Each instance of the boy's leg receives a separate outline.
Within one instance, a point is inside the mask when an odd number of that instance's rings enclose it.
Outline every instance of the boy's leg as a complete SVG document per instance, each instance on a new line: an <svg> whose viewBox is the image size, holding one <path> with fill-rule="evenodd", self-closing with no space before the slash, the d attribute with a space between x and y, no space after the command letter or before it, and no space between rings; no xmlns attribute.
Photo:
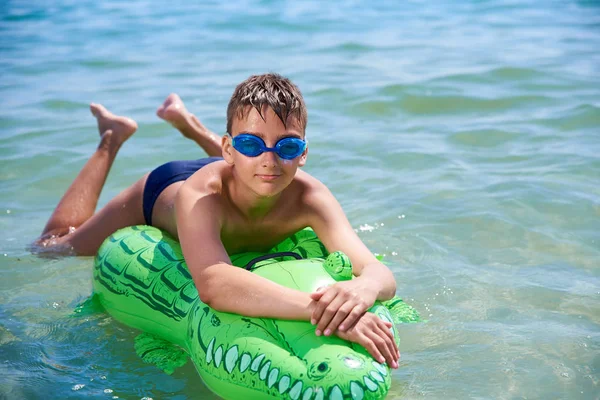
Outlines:
<svg viewBox="0 0 600 400"><path fill-rule="evenodd" d="M105 206L76 229L72 230L64 236L43 238L37 242L48 251L55 252L73 254L85 256L92 256L96 254L101 244L106 238L119 229L130 226L146 224L143 213L143 192L147 176L146 175L114 198Z"/></svg>
<svg viewBox="0 0 600 400"><path fill-rule="evenodd" d="M144 178L119 195L108 204L102 212L93 217L97 202L106 179L118 151L122 145L137 129L137 124L132 119L116 116L108 111L102 105L91 104L90 108L92 113L97 119L99 131L101 138L98 148L86 163L60 201L46 225L43 231L39 242L46 247L53 247L67 244L78 254L93 254L99 245L110 233L121 227L144 222L141 204ZM82 228L91 218L96 220L92 230ZM139 201L140 205L136 210L132 206Z"/></svg>
<svg viewBox="0 0 600 400"><path fill-rule="evenodd" d="M194 141L203 148L210 157L222 155L221 146L221 137L207 129L199 120L199 119L188 111L180 97L176 94L170 94L165 100L163 104L157 109L157 116L165 120L170 123L186 137Z"/></svg>

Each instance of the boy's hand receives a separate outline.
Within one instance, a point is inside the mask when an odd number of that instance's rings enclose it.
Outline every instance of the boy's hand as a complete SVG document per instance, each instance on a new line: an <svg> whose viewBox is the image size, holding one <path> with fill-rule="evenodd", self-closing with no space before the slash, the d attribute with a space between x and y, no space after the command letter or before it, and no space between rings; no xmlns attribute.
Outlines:
<svg viewBox="0 0 600 400"><path fill-rule="evenodd" d="M391 330L392 324L381 319L373 313L367 312L353 325L343 332L337 330L336 335L341 338L358 344L364 347L375 359L381 363L386 362L391 368L398 368L398 361L400 357L400 353Z"/></svg>
<svg viewBox="0 0 600 400"><path fill-rule="evenodd" d="M317 303L312 313L311 322L313 325L317 324L316 335L319 336L323 333L327 337L338 330L343 331L354 325L358 320L375 302L377 298L377 293L370 282L357 277L356 279L336 283L332 285L318 290L310 295L311 299Z"/></svg>

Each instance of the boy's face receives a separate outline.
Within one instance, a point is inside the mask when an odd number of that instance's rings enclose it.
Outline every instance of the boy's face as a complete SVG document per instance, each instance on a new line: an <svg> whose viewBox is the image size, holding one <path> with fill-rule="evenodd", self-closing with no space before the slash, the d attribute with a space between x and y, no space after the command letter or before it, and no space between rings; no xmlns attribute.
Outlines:
<svg viewBox="0 0 600 400"><path fill-rule="evenodd" d="M223 156L228 163L235 166L236 175L248 189L260 197L271 197L280 193L291 183L299 166L303 166L306 160L308 148L298 157L291 160L282 159L274 152L266 151L255 157L246 156L234 149L231 143L231 138L226 135L223 140ZM243 133L251 134L260 137L267 147L274 147L278 141L286 137L292 137L304 139L304 133L297 120L293 117L288 118L286 127L269 106L263 113L265 119L263 120L255 108L251 108L244 119L234 117L232 122L231 133L233 137Z"/></svg>

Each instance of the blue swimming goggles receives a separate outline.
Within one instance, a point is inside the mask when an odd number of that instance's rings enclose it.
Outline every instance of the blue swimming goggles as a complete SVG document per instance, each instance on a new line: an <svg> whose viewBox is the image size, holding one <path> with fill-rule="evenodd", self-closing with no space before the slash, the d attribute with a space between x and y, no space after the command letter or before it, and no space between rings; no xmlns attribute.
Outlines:
<svg viewBox="0 0 600 400"><path fill-rule="evenodd" d="M246 133L242 133L233 138L232 139L232 144L235 150L248 157L256 157L265 152L275 152L281 159L290 160L296 158L302 154L306 148L307 144L305 140L293 137L288 137L280 139L273 148L267 147L264 142L260 137Z"/></svg>

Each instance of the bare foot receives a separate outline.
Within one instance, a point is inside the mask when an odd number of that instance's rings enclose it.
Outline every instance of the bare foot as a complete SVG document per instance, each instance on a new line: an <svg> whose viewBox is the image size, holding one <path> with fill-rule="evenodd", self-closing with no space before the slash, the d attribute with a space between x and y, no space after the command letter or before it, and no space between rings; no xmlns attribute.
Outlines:
<svg viewBox="0 0 600 400"><path fill-rule="evenodd" d="M96 117L100 136L104 139L105 136L110 136L112 145L120 146L137 130L138 126L136 122L131 118L120 116L116 116L100 104L90 103L90 109L92 114Z"/></svg>
<svg viewBox="0 0 600 400"><path fill-rule="evenodd" d="M160 118L168 122L181 132L187 138L194 140L198 134L202 134L208 131L200 121L192 114L188 111L180 97L177 94L173 93L167 97L162 105L158 107L156 114Z"/></svg>
<svg viewBox="0 0 600 400"><path fill-rule="evenodd" d="M188 111L180 97L177 94L173 93L167 97L162 105L158 108L156 113L158 117L168 122L174 127L179 130L183 136L196 142L210 156L222 156L221 143L221 137L217 135L205 127L198 118Z"/></svg>

